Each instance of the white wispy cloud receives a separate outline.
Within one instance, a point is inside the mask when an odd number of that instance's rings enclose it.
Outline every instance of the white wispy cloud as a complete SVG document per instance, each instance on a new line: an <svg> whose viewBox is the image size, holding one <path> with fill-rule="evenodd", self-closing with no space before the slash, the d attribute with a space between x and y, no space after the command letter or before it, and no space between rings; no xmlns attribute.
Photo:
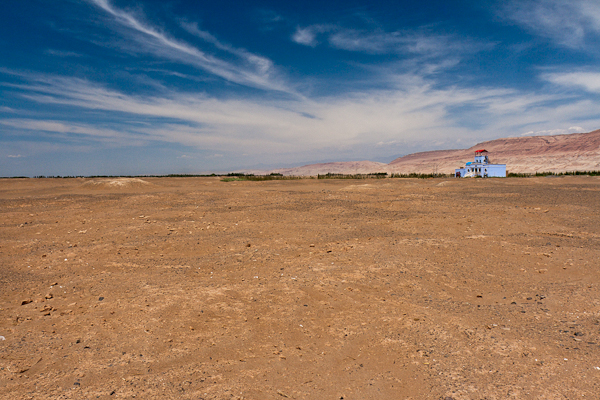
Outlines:
<svg viewBox="0 0 600 400"><path fill-rule="evenodd" d="M388 32L379 30L371 31L344 28L333 25L312 25L305 27L298 27L292 37L293 42L313 47L319 45L318 34L327 33L326 41L334 48L351 51L372 54L394 54L403 55L410 54L429 57L437 57L450 54L471 53L494 47L494 43L478 43L471 40L445 35L434 34L423 31L398 31Z"/></svg>
<svg viewBox="0 0 600 400"><path fill-rule="evenodd" d="M504 16L514 21L538 35L552 39L557 44L571 48L584 49L587 39L593 39L597 42L600 32L600 5L597 0L527 0L525 1L511 1L506 3L502 10ZM596 49L589 49L596 52Z"/></svg>
<svg viewBox="0 0 600 400"><path fill-rule="evenodd" d="M127 39L134 41L138 44L138 49L171 60L191 65L231 82L257 88L287 92L293 92L281 77L271 61L266 58L243 50L235 49L220 42L213 36L196 28L192 25L186 25L187 30L193 32L204 40L223 50L242 58L243 63L234 63L207 53L192 45L169 35L146 23L132 13L117 8L108 0L88 0L112 16L117 23L122 27L128 28L130 34Z"/></svg>
<svg viewBox="0 0 600 400"><path fill-rule="evenodd" d="M439 35L430 35L412 32L369 32L354 30L342 30L333 34L329 38L330 44L338 48L351 51L356 51L377 54L385 54L394 53L398 54L409 53L422 55L437 56L444 54L453 53L457 51L464 52L468 50L472 51L482 46L475 46L464 41L449 36Z"/></svg>
<svg viewBox="0 0 600 400"><path fill-rule="evenodd" d="M103 129L89 124L82 124L69 121L45 120L22 118L0 119L0 125L14 128L18 130L35 131L40 137L44 136L40 132L47 133L53 133L52 138L57 139L61 138L73 141L77 141L82 137L91 138L97 141L107 143L117 143L120 145L141 145L150 141L145 137L130 133L126 130Z"/></svg>
<svg viewBox="0 0 600 400"><path fill-rule="evenodd" d="M12 158L20 158L24 157L23 155L19 154L15 155L11 154L10 154L5 157Z"/></svg>
<svg viewBox="0 0 600 400"><path fill-rule="evenodd" d="M252 53L244 49L235 48L229 44L224 43L220 41L213 35L206 31L199 29L198 24L197 23L183 22L182 27L190 33L200 38L213 45L218 49L229 53L238 57L243 60L249 65L253 66L257 71L266 76L275 71L275 67L273 63L270 59Z"/></svg>
<svg viewBox="0 0 600 400"><path fill-rule="evenodd" d="M297 27L296 30L292 36L293 41L299 44L308 46L312 47L316 47L318 43L317 36L322 33L328 32L332 30L337 29L332 25L312 25L305 27Z"/></svg>
<svg viewBox="0 0 600 400"><path fill-rule="evenodd" d="M554 129L550 130L530 131L521 134L520 136L546 136L559 135L575 133L584 133L588 131L582 127L577 126L575 127L570 127L566 129Z"/></svg>
<svg viewBox="0 0 600 400"><path fill-rule="evenodd" d="M297 28L296 32L293 34L292 39L295 42L299 44L306 45L313 47L317 45L316 38L316 32L309 28Z"/></svg>
<svg viewBox="0 0 600 400"><path fill-rule="evenodd" d="M568 72L546 73L541 75L541 78L553 83L559 85L569 88L579 88L591 93L600 93L600 72L592 72L576 71L574 72Z"/></svg>
<svg viewBox="0 0 600 400"><path fill-rule="evenodd" d="M588 126L600 126L600 106L588 100L560 104L555 96L545 96L505 89L477 88L459 88L435 89L435 82L416 75L390 76L389 90L369 90L316 99L298 99L275 102L257 99L218 99L202 94L183 93L172 90L165 96L138 97L106 88L88 81L68 77L29 76L29 83L17 86L22 96L39 103L69 106L75 109L94 110L115 115L130 115L133 120L152 118L153 124L127 124L109 129L99 128L88 123L50 120L16 119L0 120L3 125L18 129L62 133L64 137L83 136L95 141L128 145L133 143L168 142L224 154L244 153L263 161L286 153L296 160L334 153L359 156L366 147L376 147L378 143L384 143L393 151L400 152L418 145L427 146L436 143L449 147L460 142L467 143L475 137L481 140L514 134L530 130L535 132L584 120ZM461 122L452 107L472 107L472 112L460 111L463 118L483 121L478 129Z"/></svg>
<svg viewBox="0 0 600 400"><path fill-rule="evenodd" d="M86 126L79 126L69 122L50 120L18 119L5 119L0 120L0 124L17 128L31 130L38 130L52 132L80 134L108 137L123 137L123 131L114 131L97 129L93 129Z"/></svg>
<svg viewBox="0 0 600 400"><path fill-rule="evenodd" d="M45 51L45 55L46 54L59 57L82 57L83 55L79 53L71 51L60 50L52 49L48 49Z"/></svg>

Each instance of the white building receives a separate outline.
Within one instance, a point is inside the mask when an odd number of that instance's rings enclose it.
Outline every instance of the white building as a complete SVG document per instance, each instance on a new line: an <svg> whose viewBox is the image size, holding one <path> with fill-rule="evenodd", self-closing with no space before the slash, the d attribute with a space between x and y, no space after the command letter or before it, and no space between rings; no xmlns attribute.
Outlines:
<svg viewBox="0 0 600 400"><path fill-rule="evenodd" d="M475 158L474 162L467 162L465 167L461 168L455 170L455 177L506 177L506 164L489 164L488 152L484 149L475 151Z"/></svg>

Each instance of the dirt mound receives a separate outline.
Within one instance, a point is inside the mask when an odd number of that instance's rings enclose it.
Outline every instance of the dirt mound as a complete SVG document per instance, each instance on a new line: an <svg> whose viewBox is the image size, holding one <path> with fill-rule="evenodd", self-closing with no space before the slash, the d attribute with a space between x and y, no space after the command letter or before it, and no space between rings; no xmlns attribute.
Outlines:
<svg viewBox="0 0 600 400"><path fill-rule="evenodd" d="M86 182L82 184L82 187L100 189L117 189L136 188L145 187L153 185L152 183L143 180L138 178L110 178L106 179L94 179Z"/></svg>

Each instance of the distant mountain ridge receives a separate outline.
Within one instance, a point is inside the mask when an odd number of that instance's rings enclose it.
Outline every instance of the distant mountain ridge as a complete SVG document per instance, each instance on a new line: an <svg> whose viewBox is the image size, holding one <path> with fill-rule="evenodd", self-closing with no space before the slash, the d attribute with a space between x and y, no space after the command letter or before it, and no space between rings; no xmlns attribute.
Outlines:
<svg viewBox="0 0 600 400"><path fill-rule="evenodd" d="M498 139L479 143L467 149L430 151L415 153L400 157L387 164L368 161L358 161L312 164L294 168L277 169L269 172L280 173L284 175L311 176L330 173L349 174L362 174L382 172L406 174L413 173L430 173L434 172L449 174L469 161L473 161L474 151L480 149L488 150L491 163L507 164L507 172L523 173L581 171L600 170L600 129L590 132L548 136L514 137Z"/></svg>

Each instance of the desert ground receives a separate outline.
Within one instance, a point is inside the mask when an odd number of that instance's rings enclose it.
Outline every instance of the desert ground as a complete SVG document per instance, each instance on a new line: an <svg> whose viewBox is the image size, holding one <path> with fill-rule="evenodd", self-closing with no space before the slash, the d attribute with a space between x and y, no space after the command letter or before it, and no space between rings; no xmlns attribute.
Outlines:
<svg viewBox="0 0 600 400"><path fill-rule="evenodd" d="M599 399L600 383L600 178L572 176L547 178L461 179L298 180L259 182L224 182L216 178L72 179L2 179L0 185L0 399L396 399Z"/></svg>

